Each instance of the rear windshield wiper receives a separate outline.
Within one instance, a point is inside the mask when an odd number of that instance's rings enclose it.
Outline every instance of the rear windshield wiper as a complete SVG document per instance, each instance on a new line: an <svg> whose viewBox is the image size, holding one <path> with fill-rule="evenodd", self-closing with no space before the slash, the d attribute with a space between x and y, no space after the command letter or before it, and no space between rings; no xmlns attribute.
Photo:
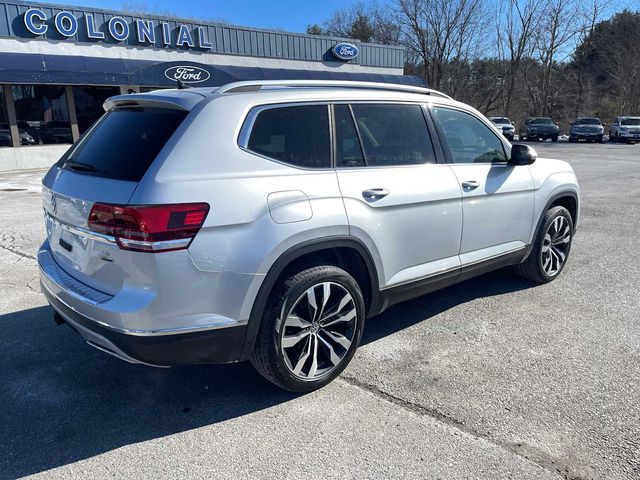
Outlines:
<svg viewBox="0 0 640 480"><path fill-rule="evenodd" d="M100 173L105 173L95 168L93 165L85 163L71 160L66 160L63 165L63 168L68 168L75 171L95 172Z"/></svg>

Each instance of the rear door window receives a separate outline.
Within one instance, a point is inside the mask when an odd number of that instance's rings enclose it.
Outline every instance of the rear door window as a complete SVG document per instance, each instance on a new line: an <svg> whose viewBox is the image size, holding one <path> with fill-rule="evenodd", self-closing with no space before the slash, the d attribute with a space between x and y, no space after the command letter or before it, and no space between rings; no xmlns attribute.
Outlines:
<svg viewBox="0 0 640 480"><path fill-rule="evenodd" d="M104 115L89 133L58 162L59 166L79 173L103 177L110 179L139 182L155 158L189 112L176 110L158 109L132 110L113 110Z"/></svg>
<svg viewBox="0 0 640 480"><path fill-rule="evenodd" d="M390 166L411 165L429 163L437 163L423 111L421 106L417 105L383 104L353 104L352 109L368 166Z"/></svg>
<svg viewBox="0 0 640 480"><path fill-rule="evenodd" d="M254 121L252 130L246 147L253 152L293 166L305 168L330 168L331 162L328 105L305 105L303 106L289 106L268 108L259 112Z"/></svg>

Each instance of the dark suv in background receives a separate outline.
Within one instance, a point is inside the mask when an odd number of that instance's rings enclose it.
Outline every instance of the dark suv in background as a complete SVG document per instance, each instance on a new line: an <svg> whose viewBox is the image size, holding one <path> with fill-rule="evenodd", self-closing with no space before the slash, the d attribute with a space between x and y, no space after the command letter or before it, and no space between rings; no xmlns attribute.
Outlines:
<svg viewBox="0 0 640 480"><path fill-rule="evenodd" d="M531 140L536 140L534 139L543 140L550 139L554 142L558 141L559 131L558 124L548 117L527 117L520 128L519 137L520 141Z"/></svg>
<svg viewBox="0 0 640 480"><path fill-rule="evenodd" d="M596 141L602 144L604 132L604 127L599 118L589 117L584 117L578 118L571 124L569 139L569 142L575 142L583 139L587 141Z"/></svg>

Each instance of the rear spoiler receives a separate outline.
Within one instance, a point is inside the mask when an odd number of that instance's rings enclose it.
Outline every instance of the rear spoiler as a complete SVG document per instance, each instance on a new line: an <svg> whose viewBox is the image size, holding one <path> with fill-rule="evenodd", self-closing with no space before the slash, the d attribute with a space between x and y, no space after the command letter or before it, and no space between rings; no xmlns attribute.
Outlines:
<svg viewBox="0 0 640 480"><path fill-rule="evenodd" d="M115 109L138 108L162 108L189 111L197 104L206 98L203 94L182 90L178 93L174 90L170 91L137 94L131 94L119 95L108 98L103 104L103 110L108 111Z"/></svg>

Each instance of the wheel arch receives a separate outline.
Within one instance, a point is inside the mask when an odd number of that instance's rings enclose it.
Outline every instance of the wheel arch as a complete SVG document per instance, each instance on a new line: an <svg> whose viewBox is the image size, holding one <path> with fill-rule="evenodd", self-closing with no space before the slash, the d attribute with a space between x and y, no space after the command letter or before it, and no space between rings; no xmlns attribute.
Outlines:
<svg viewBox="0 0 640 480"><path fill-rule="evenodd" d="M361 286L365 300L367 316L375 314L379 295L379 285L376 265L371 254L365 245L355 237L345 236L311 240L294 246L285 251L273 264L268 271L259 289L252 306L240 360L246 360L251 356L264 311L270 294L282 279L295 270L299 270L320 264L332 264L344 269L352 275Z"/></svg>
<svg viewBox="0 0 640 480"><path fill-rule="evenodd" d="M523 261L527 259L535 241L536 236L539 231L544 218L544 213L551 208L557 206L563 206L570 212L575 232L579 214L579 197L577 192L573 190L563 190L553 194L548 198L544 207L539 213L535 228L532 233L532 237Z"/></svg>

